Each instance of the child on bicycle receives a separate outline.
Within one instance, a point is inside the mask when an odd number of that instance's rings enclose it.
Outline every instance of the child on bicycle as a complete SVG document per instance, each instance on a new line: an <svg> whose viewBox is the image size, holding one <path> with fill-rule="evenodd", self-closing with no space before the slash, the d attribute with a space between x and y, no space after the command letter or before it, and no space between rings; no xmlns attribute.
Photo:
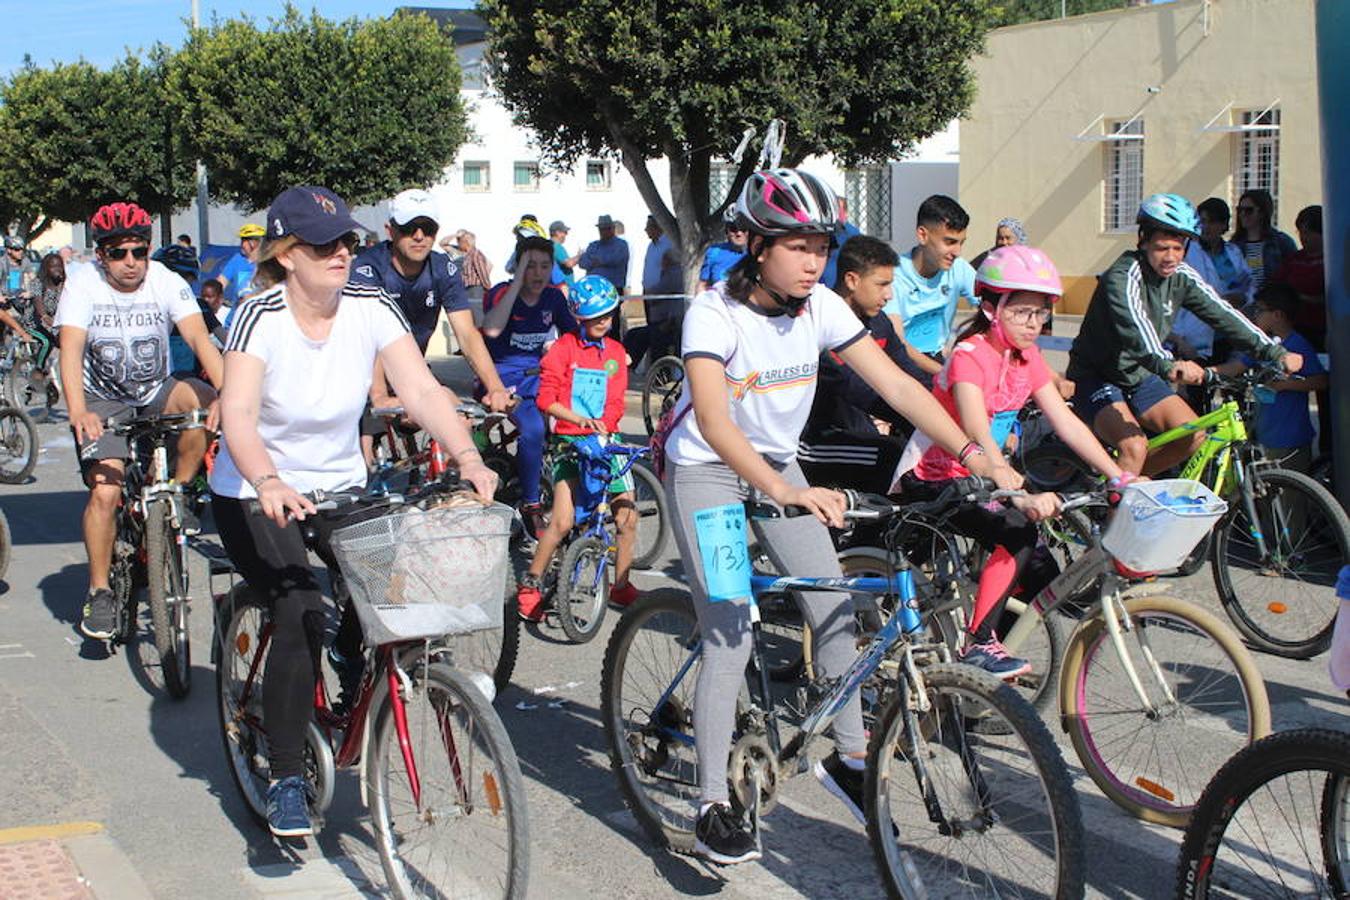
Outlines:
<svg viewBox="0 0 1350 900"><path fill-rule="evenodd" d="M721 281L692 300L683 325L682 353L687 373L679 401L657 436L665 463L664 480L675 533L703 642L692 712L702 801L695 826L695 853L720 865L745 862L761 855L743 819L729 805L727 769L739 691L751 652L751 600L747 581L729 583L718 560L745 548L740 506L748 499L805 507L812 515L753 521L757 538L779 571L805 576L840 576L840 565L826 525L842 526L846 500L838 491L809 487L795 458L815 390L820 353L832 350L891 406L978 472L1008 487L1020 486L1020 476L969 440L926 390L891 361L845 302L819 282L838 221L838 203L833 191L814 175L789 168L752 173L740 194L736 209L750 230L747 253ZM834 751L814 769L817 778L862 823L865 739L859 696L855 692L833 722ZM813 592L797 597L815 636L815 658L823 678L842 676L857 655L851 599L847 593Z"/></svg>
<svg viewBox="0 0 1350 900"><path fill-rule="evenodd" d="M991 251L979 268L976 286L981 306L959 336L952 353L934 381L933 392L939 402L991 459L1001 459L1016 416L1029 399L1034 399L1054 431L1072 450L1118 487L1130 480L1063 399L1035 342L1063 290L1055 265L1042 251L1023 245L1011 245ZM1014 497L1010 503L962 507L948 520L955 529L977 541L991 555L982 570L962 660L1007 680L1031 671L1027 661L1008 655L994 629L1008 597L1020 583L1023 596L1033 597L1059 573L1054 560L1039 545L1038 521L1058 514L1059 500L1053 492ZM936 498L951 481L969 474L967 467L946 448L927 445L916 467L901 478L902 496L920 501ZM914 439L920 447L929 442L920 433Z"/></svg>
<svg viewBox="0 0 1350 900"><path fill-rule="evenodd" d="M580 475L577 461L565 448L587 434L609 435L617 433L624 410L624 397L628 381L625 348L618 340L607 337L620 297L615 287L603 276L591 275L578 281L567 298L568 310L577 323L577 330L561 335L541 360L537 408L553 420L553 500L548 525L540 531L534 556L518 588L519 615L527 621L539 622L545 613L539 582L554 552L574 525L574 500ZM637 590L629 580L637 524L633 477L626 473L609 484L618 539L614 581L609 598L615 606L626 607L637 598ZM616 473L624 462L616 457L613 461Z"/></svg>

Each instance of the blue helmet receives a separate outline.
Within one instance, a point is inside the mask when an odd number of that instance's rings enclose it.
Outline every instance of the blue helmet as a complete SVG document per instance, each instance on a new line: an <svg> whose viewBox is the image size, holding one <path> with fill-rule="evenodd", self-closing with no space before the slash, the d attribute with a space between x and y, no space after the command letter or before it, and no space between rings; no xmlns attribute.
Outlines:
<svg viewBox="0 0 1350 900"><path fill-rule="evenodd" d="M1199 238L1200 222L1195 209L1189 200L1177 194L1159 193L1150 196L1143 201L1136 218L1137 223L1142 226L1151 226L1168 231L1179 233L1191 238Z"/></svg>
<svg viewBox="0 0 1350 900"><path fill-rule="evenodd" d="M600 275L588 275L578 281L570 291L567 303L570 312L579 322L598 318L611 312L619 305L620 298L617 290L609 280Z"/></svg>
<svg viewBox="0 0 1350 900"><path fill-rule="evenodd" d="M172 271L185 278L195 279L199 276L200 268L197 254L195 248L174 244L162 248L154 253L152 258L160 262Z"/></svg>

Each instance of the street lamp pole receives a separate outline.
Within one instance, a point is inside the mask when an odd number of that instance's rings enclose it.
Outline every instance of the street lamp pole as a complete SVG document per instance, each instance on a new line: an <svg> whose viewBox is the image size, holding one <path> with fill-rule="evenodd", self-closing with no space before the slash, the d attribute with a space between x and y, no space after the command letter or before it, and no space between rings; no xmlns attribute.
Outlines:
<svg viewBox="0 0 1350 900"><path fill-rule="evenodd" d="M199 159L196 164L196 174L199 253L204 253L210 241L209 228L208 185L206 168ZM192 14L192 25L194 30L200 29L200 5L199 0L192 0L191 6Z"/></svg>

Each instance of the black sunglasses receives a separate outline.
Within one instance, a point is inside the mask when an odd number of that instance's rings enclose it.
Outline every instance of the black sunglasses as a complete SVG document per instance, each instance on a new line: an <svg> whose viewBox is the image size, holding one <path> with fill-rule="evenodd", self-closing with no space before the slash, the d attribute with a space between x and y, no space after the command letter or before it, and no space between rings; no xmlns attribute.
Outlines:
<svg viewBox="0 0 1350 900"><path fill-rule="evenodd" d="M325 258L330 257L336 253L340 247L346 249L351 256L355 254L360 242L355 233L350 232L344 235L323 244L306 244L317 258Z"/></svg>
<svg viewBox="0 0 1350 900"><path fill-rule="evenodd" d="M135 260L145 260L148 256L151 250L146 246L139 247L129 248L124 247L108 248L103 251L108 258L119 261L125 258L129 252Z"/></svg>
<svg viewBox="0 0 1350 900"><path fill-rule="evenodd" d="M425 217L417 218L406 224L402 224L394 223L396 229L401 236L411 236L420 231L427 236L433 236L438 232L438 227L437 223Z"/></svg>

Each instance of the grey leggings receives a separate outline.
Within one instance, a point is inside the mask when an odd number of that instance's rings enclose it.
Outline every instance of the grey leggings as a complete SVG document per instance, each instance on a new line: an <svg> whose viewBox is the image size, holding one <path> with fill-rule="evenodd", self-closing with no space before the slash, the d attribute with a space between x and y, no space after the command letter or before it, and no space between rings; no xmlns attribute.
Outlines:
<svg viewBox="0 0 1350 900"><path fill-rule="evenodd" d="M695 692L694 723L703 802L728 801L727 770L737 699L751 652L749 598L709 603L693 519L697 511L750 499L766 500L724 464L686 465L670 465L666 474L666 491L676 537L701 630L703 651ZM751 521L755 535L779 571L798 576L828 577L842 574L827 528L812 516ZM821 676L840 676L857 657L850 595L836 592L808 592L797 597L815 636L814 655ZM856 692L832 724L835 741L840 754L859 753L866 748L859 698ZM773 465L793 485L807 485L796 462L787 465Z"/></svg>

